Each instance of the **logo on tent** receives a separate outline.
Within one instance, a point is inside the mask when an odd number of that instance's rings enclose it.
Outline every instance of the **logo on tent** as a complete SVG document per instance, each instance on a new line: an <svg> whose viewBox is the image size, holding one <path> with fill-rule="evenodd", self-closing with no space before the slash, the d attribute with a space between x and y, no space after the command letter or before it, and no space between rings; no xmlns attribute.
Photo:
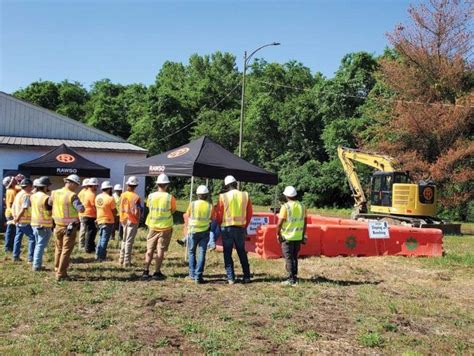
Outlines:
<svg viewBox="0 0 474 356"><path fill-rule="evenodd" d="M157 173L161 173L165 171L165 166L161 165L157 165L159 166L149 166L149 172L150 174Z"/></svg>
<svg viewBox="0 0 474 356"><path fill-rule="evenodd" d="M187 153L190 149L187 147L185 147L172 152L167 155L168 158L175 158L183 155Z"/></svg>
<svg viewBox="0 0 474 356"><path fill-rule="evenodd" d="M63 163L71 163L75 161L75 157L69 154L58 154L60 155L56 156L56 160Z"/></svg>

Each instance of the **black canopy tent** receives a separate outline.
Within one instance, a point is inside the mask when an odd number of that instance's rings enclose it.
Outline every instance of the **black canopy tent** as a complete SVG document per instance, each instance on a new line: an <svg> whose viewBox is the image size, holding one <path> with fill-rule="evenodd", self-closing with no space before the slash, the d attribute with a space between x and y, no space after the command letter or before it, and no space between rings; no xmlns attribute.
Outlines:
<svg viewBox="0 0 474 356"><path fill-rule="evenodd" d="M110 178L110 169L86 159L64 144L63 144L58 147L50 151L36 159L23 163L18 166L19 170L27 172L32 175L65 176L72 174L76 174L82 177L87 177Z"/></svg>
<svg viewBox="0 0 474 356"><path fill-rule="evenodd" d="M237 156L227 150L207 137L203 136L187 144L155 156L150 157L144 160L132 163L126 164L124 172L126 176L134 175L145 176L156 176L162 173L172 176L200 177L205 178L222 179L228 175L232 175L239 181L259 183L274 185L278 184L278 178L277 174L272 173L252 164Z"/></svg>

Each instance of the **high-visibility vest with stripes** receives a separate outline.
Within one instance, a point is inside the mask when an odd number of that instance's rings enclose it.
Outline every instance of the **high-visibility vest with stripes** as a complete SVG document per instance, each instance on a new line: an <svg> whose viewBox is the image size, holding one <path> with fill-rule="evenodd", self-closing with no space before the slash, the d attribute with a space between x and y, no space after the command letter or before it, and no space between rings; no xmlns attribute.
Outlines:
<svg viewBox="0 0 474 356"><path fill-rule="evenodd" d="M77 211L74 207L72 203L73 198L76 194L65 187L62 188L53 191L51 196L53 204L52 217L56 224L62 226L66 226L71 223L79 221L79 215Z"/></svg>
<svg viewBox="0 0 474 356"><path fill-rule="evenodd" d="M230 226L246 226L246 216L248 200L248 193L239 191L234 189L219 196L220 201L223 207L223 218L221 226L225 227Z"/></svg>
<svg viewBox="0 0 474 356"><path fill-rule="evenodd" d="M19 214L22 209L23 203L25 196L30 196L30 193L28 193L24 190L22 190L16 194L12 208L13 212L13 216L16 218ZM29 208L26 208L22 216L18 221L19 224L30 224L31 222L31 207L27 207Z"/></svg>
<svg viewBox="0 0 474 356"><path fill-rule="evenodd" d="M295 201L289 202L284 204L286 209L287 215L285 222L283 223L281 233L284 238L289 241L298 241L303 239L303 233L305 218L305 209L302 203Z"/></svg>
<svg viewBox="0 0 474 356"><path fill-rule="evenodd" d="M31 225L37 227L52 227L52 211L45 208L46 202L49 198L47 194L41 191L39 191L31 195L30 200L31 198Z"/></svg>
<svg viewBox="0 0 474 356"><path fill-rule="evenodd" d="M203 232L209 230L211 220L212 210L212 205L208 202L204 200L196 200L191 203L190 208L190 215L188 218L188 224L189 230L187 231L191 234L194 233Z"/></svg>
<svg viewBox="0 0 474 356"><path fill-rule="evenodd" d="M173 227L173 221L171 209L171 203L172 195L168 193L164 192L153 192L148 198L148 204L149 212L146 221L146 225L151 229L165 229Z"/></svg>

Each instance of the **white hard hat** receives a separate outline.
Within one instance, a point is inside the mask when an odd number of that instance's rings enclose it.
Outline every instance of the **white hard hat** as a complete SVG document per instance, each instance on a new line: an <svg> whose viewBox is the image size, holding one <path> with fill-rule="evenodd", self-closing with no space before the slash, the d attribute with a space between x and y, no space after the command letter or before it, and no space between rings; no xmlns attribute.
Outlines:
<svg viewBox="0 0 474 356"><path fill-rule="evenodd" d="M83 180L82 183L82 187L84 187L88 186L89 179L87 178Z"/></svg>
<svg viewBox="0 0 474 356"><path fill-rule="evenodd" d="M89 178L88 181L88 185L91 186L98 186L99 184L99 182L97 178Z"/></svg>
<svg viewBox="0 0 474 356"><path fill-rule="evenodd" d="M169 184L170 182L170 181L167 175L165 174L160 174L157 179L156 184Z"/></svg>
<svg viewBox="0 0 474 356"><path fill-rule="evenodd" d="M2 179L4 180L2 182L3 186L7 187L11 182L13 178L13 177L8 176Z"/></svg>
<svg viewBox="0 0 474 356"><path fill-rule="evenodd" d="M292 186L288 186L286 187L285 188L283 194L288 197L295 197L297 196L297 192L295 188Z"/></svg>
<svg viewBox="0 0 474 356"><path fill-rule="evenodd" d="M200 195L203 194L208 194L209 192L208 187L204 185L200 185L200 187L199 185L196 191L196 194Z"/></svg>
<svg viewBox="0 0 474 356"><path fill-rule="evenodd" d="M236 179L231 175L229 175L225 177L224 182L225 185L228 185L232 183L236 182Z"/></svg>
<svg viewBox="0 0 474 356"><path fill-rule="evenodd" d="M122 191L123 189L121 185L120 184L116 184L113 188L114 191Z"/></svg>
<svg viewBox="0 0 474 356"><path fill-rule="evenodd" d="M70 175L65 178L65 181L68 181L76 184L79 185L81 184L80 177L78 175L74 174Z"/></svg>
<svg viewBox="0 0 474 356"><path fill-rule="evenodd" d="M110 181L104 181L103 183L102 181L101 188L102 190L106 189L113 188L113 187Z"/></svg>
<svg viewBox="0 0 474 356"><path fill-rule="evenodd" d="M39 186L40 182L39 184L39 179L34 179L33 182L33 186L35 187L39 187L40 185Z"/></svg>
<svg viewBox="0 0 474 356"><path fill-rule="evenodd" d="M134 176L130 176L127 181L126 184L132 186L137 186L139 184L138 179Z"/></svg>

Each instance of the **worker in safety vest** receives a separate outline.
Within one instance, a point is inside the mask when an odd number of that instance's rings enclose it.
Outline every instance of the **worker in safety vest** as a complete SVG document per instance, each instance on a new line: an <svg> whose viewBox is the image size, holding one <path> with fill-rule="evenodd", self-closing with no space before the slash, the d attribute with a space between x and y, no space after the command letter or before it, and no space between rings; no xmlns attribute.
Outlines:
<svg viewBox="0 0 474 356"><path fill-rule="evenodd" d="M81 215L81 220L85 225L85 253L94 253L96 248L95 240L97 232L96 221L97 213L95 203L96 193L99 183L97 178L88 178L88 186L83 196L83 200L81 200L85 210Z"/></svg>
<svg viewBox="0 0 474 356"><path fill-rule="evenodd" d="M188 244L189 264L189 277L198 284L204 283L203 276L204 267L207 248L210 236L210 225L213 218L215 218L214 210L211 203L208 202L208 197L209 191L206 185L201 185L197 188L196 192L198 199L190 203L186 212L188 217L187 226L188 235L187 240ZM199 249L197 262L196 259L196 250Z"/></svg>
<svg viewBox="0 0 474 356"><path fill-rule="evenodd" d="M281 206L277 228L277 235L278 239L281 244L282 251L286 264L286 270L288 273L288 279L281 283L287 285L295 285L298 281L298 254L302 243L306 244L306 238L305 234L306 228L306 210L303 204L296 200L297 196L297 192L295 188L291 186L287 186L283 193L288 201Z"/></svg>
<svg viewBox="0 0 474 356"><path fill-rule="evenodd" d="M234 263L233 265L232 253L234 245L237 251L243 272L243 283L251 283L250 269L247 254L245 248L246 228L250 222L253 212L252 204L247 192L242 192L237 189L237 180L229 174L224 181L226 192L219 195L217 211L217 219L221 226L225 268L229 284L234 284L235 280Z"/></svg>
<svg viewBox="0 0 474 356"><path fill-rule="evenodd" d="M73 174L64 179L65 187L53 191L49 200L53 207L52 213L52 217L55 223L55 227L53 233L56 239L55 244L55 262L56 280L68 279L67 271L70 261L70 256L73 251L79 225L79 213L83 213L85 209L75 192L80 184L80 179L77 175Z"/></svg>
<svg viewBox="0 0 474 356"><path fill-rule="evenodd" d="M146 204L149 209L149 212L146 221L149 231L147 238L147 250L145 256L145 264L142 278L149 279L149 267L152 261L154 254L156 250L156 261L155 272L152 277L154 280L162 280L167 277L161 271L161 267L165 253L168 249L171 240L173 228L173 214L176 209L176 200L167 190L170 183L168 176L164 174L160 174L157 179L158 191L149 195Z"/></svg>
<svg viewBox="0 0 474 356"><path fill-rule="evenodd" d="M86 226L81 214L79 214L80 221L79 238L79 244L80 248L85 250L85 246L86 234L85 235L86 230ZM84 202L84 195L88 189L88 178L85 178L82 182L82 188L78 194L77 195L82 204L83 200Z"/></svg>
<svg viewBox="0 0 474 356"><path fill-rule="evenodd" d="M120 204L120 220L123 230L123 238L121 244L119 263L125 267L130 267L131 265L132 250L134 241L140 220L142 207L141 206L141 201L139 195L135 191L139 183L137 177L132 176L127 179L127 191L121 195Z"/></svg>
<svg viewBox="0 0 474 356"><path fill-rule="evenodd" d="M35 245L35 239L31 224L31 205L30 196L33 189L33 183L29 178L25 178L20 182L21 191L16 194L12 208L13 210L13 220L16 225L16 234L14 239L13 254L13 261L20 261L21 246L23 235L27 235L28 239L28 263L33 263L33 256Z"/></svg>
<svg viewBox="0 0 474 356"><path fill-rule="evenodd" d="M117 213L115 217L114 231L112 235L111 239L115 239L115 234L118 230L119 240L120 241L124 240L123 239L123 228L121 224L120 223L120 199L123 189L121 185L117 183L114 187L114 191L113 196L117 210Z"/></svg>
<svg viewBox="0 0 474 356"><path fill-rule="evenodd" d="M114 229L115 219L117 212L114 198L112 196L112 189L113 187L109 181L104 181L101 186L102 193L96 196L95 201L95 205L97 209L97 224L99 228L99 241L96 252L96 259L100 262L105 261L107 252L107 246Z"/></svg>
<svg viewBox="0 0 474 356"><path fill-rule="evenodd" d="M16 232L16 225L14 225L12 208L15 197L18 191L15 189L16 181L13 176L8 176L3 179L2 183L6 190L5 199L5 210L6 226L4 246L4 250L6 254L13 251L13 245Z"/></svg>
<svg viewBox="0 0 474 356"><path fill-rule="evenodd" d="M49 242L52 232L53 221L52 220L52 205L50 204L49 197L47 194L48 188L51 184L50 179L44 176L35 180L33 185L37 191L31 195L31 224L35 238L35 245L33 257L33 265L32 267L33 271L42 271L42 261L45 249Z"/></svg>

